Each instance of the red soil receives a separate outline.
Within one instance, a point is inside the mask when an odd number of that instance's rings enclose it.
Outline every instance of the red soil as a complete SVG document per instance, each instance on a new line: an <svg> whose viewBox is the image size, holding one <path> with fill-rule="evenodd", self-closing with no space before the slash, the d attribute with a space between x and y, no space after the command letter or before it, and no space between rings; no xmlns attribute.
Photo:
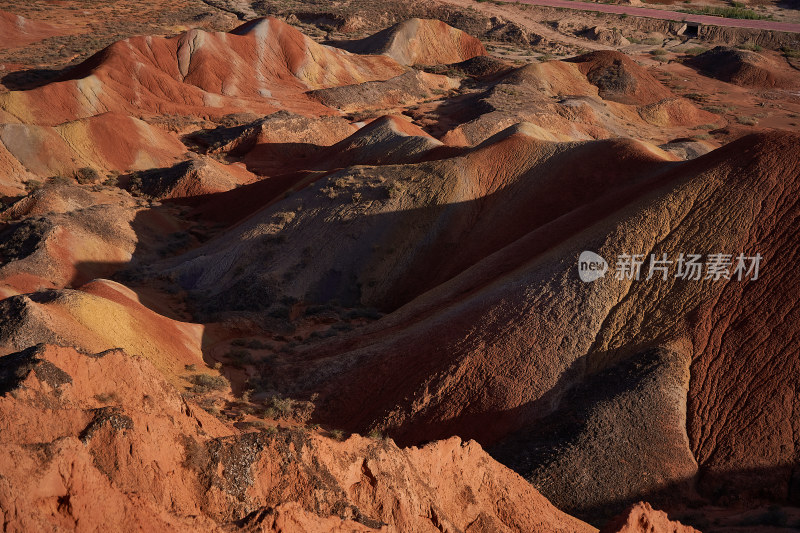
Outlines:
<svg viewBox="0 0 800 533"><path fill-rule="evenodd" d="M60 33L59 29L49 24L30 20L23 17L6 12L0 10L0 49L15 48L22 47L29 44Z"/></svg>
<svg viewBox="0 0 800 533"><path fill-rule="evenodd" d="M354 56L318 44L278 19L262 19L247 24L228 34L192 30L174 38L137 37L116 43L94 56L71 73L69 79L24 92L12 92L0 96L0 108L30 123L50 125L107 112L220 116L237 111L267 113L285 108L308 114L330 114L328 110L302 95L306 90L389 78L406 70L388 57Z"/></svg>
<svg viewBox="0 0 800 533"><path fill-rule="evenodd" d="M648 72L637 64L628 55L615 51L598 51L579 56L568 61L577 63L578 67L588 80L599 88L601 97L605 99L633 105L646 105L655 103L668 98L672 98L676 96Z"/></svg>

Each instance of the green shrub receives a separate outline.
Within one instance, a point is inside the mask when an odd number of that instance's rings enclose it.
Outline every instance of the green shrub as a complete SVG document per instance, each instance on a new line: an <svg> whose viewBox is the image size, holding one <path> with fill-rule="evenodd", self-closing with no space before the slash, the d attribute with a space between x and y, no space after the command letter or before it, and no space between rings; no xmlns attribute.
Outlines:
<svg viewBox="0 0 800 533"><path fill-rule="evenodd" d="M684 51L685 54L691 56L696 56L701 54L707 51L708 49L704 47L700 46L696 46L688 49Z"/></svg>
<svg viewBox="0 0 800 533"><path fill-rule="evenodd" d="M764 48L757 44L753 43L743 43L745 44L738 45L737 48L745 50L751 50L749 51L759 52L763 50L763 49Z"/></svg>
<svg viewBox="0 0 800 533"><path fill-rule="evenodd" d="M681 13L704 15L717 16L727 18L754 20L770 20L774 17L761 15L752 10L739 7L720 7L702 6L698 8L680 10Z"/></svg>

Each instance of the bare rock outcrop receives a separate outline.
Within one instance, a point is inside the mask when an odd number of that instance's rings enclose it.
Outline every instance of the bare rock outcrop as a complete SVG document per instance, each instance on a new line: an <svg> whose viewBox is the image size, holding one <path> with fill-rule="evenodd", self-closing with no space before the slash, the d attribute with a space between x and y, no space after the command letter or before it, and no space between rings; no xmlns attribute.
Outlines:
<svg viewBox="0 0 800 533"><path fill-rule="evenodd" d="M8 532L37 529L82 530L98 527L125 532L147 528L180 531L218 531L235 524L246 531L428 531L445 529L474 532L592 532L597 530L557 510L514 472L492 460L477 443L455 438L418 448L399 449L393 442L353 436L343 442L298 430L240 433L180 396L147 359L131 357L120 349L86 355L73 349L41 345L0 358L0 410L4 440L0 460L4 466L0 489L0 512Z"/></svg>

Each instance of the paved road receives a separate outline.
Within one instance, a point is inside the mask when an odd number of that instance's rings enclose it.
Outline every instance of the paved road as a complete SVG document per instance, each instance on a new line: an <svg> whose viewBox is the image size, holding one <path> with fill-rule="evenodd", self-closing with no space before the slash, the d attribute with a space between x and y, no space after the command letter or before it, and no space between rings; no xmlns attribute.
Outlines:
<svg viewBox="0 0 800 533"><path fill-rule="evenodd" d="M590 11L620 14L626 14L631 16L648 17L658 19L684 21L712 25L789 32L800 33L800 24L778 22L763 20L733 19L713 16L688 14L667 10L628 6L585 2L573 0L516 0L516 3Z"/></svg>

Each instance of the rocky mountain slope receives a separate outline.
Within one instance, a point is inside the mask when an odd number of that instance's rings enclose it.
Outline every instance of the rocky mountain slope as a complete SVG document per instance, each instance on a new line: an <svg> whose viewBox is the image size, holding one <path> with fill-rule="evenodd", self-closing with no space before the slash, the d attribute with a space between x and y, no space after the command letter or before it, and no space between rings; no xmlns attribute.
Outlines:
<svg viewBox="0 0 800 533"><path fill-rule="evenodd" d="M0 511L8 531L42 530L586 532L741 531L741 527L797 527L800 429L797 280L800 173L800 132L761 128L724 145L687 136L700 126L717 127L719 116L664 84L661 70L610 49L520 65L490 56L483 42L438 20L410 19L368 37L321 44L278 17L250 20L226 34L195 28L171 37L145 36L121 40L36 88L0 92ZM741 73L728 79L746 86L757 60L743 53ZM581 276L586 251L601 268L592 281ZM711 52L696 57L693 68L705 73Z"/></svg>

